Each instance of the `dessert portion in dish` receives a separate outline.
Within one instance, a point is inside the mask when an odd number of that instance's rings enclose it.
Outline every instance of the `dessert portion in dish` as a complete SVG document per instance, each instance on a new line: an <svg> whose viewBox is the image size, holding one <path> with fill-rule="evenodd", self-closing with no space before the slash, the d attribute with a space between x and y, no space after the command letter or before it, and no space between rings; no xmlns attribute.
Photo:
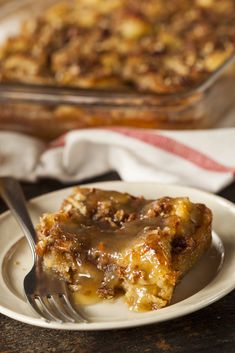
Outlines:
<svg viewBox="0 0 235 353"><path fill-rule="evenodd" d="M147 200L142 197L135 197L125 193L77 187L71 195L65 199L59 212L43 215L37 228L38 237L37 250L38 255L43 257L44 270L53 271L64 280L68 282L70 289L74 292L78 303L92 303L105 299L115 298L122 295L131 311L145 311L159 309L169 304L176 284L184 275L200 258L210 245L211 241L211 228L212 216L211 212L205 205L192 203L185 197L174 198L166 197L155 200Z"/></svg>
<svg viewBox="0 0 235 353"><path fill-rule="evenodd" d="M130 88L138 91L164 93L178 92L194 86L200 82L219 67L234 52L235 42L235 2L231 0L173 0L169 2L162 0L150 0L146 1L138 0L73 0L65 2L59 2L34 19L30 19L23 24L19 34L8 39L0 50L0 80L68 86L75 86L83 88Z"/></svg>
<svg viewBox="0 0 235 353"><path fill-rule="evenodd" d="M232 59L235 45L235 0L157 0L90 0L48 1L57 3L50 7L46 0L37 1L29 0L30 5L36 17L31 16L22 26L18 34L10 37L0 46L0 84L5 97L1 104L0 119L0 129L18 131L49 140L53 139L73 129L107 126L122 126L161 129L200 129L214 126L234 104L234 96L235 66ZM220 67L230 57L229 65ZM12 16L9 17L8 29L12 24ZM35 85L34 89L26 84ZM220 73L216 72L221 67Z"/></svg>

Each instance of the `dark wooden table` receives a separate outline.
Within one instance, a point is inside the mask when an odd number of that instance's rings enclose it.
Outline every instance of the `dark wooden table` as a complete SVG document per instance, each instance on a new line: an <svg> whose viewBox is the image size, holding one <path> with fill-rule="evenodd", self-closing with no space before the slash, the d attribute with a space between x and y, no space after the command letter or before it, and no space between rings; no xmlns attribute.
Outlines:
<svg viewBox="0 0 235 353"><path fill-rule="evenodd" d="M235 353L235 290L229 295L210 306L187 316L167 322L143 327L111 331L89 332L58 331L34 327L15 321L0 314L0 353L45 353L49 352L68 353L146 353L156 353L160 352L175 353L199 353L203 352L216 353ZM58 182L51 180L43 180L35 184L26 183L22 183L27 199L50 191L58 189L65 186ZM220 193L224 197L235 202L235 182ZM112 180L118 179L118 175L113 172L91 181ZM4 211L5 207L0 200L0 211Z"/></svg>

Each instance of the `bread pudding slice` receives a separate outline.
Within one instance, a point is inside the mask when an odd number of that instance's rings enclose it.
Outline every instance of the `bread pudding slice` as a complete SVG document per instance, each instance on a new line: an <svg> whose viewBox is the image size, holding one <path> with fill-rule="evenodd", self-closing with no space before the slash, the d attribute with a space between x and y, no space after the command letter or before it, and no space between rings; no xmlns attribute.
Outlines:
<svg viewBox="0 0 235 353"><path fill-rule="evenodd" d="M184 275L200 258L210 245L211 241L211 229L212 215L210 210L203 204L192 203L187 197L177 198L164 197L157 200L147 200L142 197L135 197L125 193L88 188L77 187L72 194L63 203L59 212L43 215L37 228L38 237L37 250L38 255L43 257L44 269L56 272L61 279L65 280L80 302L89 302L105 299L111 299L123 295L130 309L134 311L145 311L159 309L169 304L176 284Z"/></svg>

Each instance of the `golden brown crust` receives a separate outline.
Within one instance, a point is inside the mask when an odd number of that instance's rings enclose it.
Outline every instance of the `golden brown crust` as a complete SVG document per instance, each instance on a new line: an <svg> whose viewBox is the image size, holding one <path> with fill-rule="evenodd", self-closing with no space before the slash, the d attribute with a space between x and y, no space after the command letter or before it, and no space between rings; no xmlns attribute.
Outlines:
<svg viewBox="0 0 235 353"><path fill-rule="evenodd" d="M143 311L161 308L169 303L175 286L179 280L198 260L210 245L211 239L211 212L204 205L191 203L188 198L172 198L166 197L155 201L147 200L142 197L134 197L130 195L112 191L104 191L97 189L76 188L73 194L66 199L58 213L44 215L37 228L39 239L37 246L38 255L43 256L45 268L53 270L70 284L71 289L87 298L90 296L104 298L115 298L122 291L130 309L136 311Z"/></svg>
<svg viewBox="0 0 235 353"><path fill-rule="evenodd" d="M177 92L195 86L215 70L234 52L235 20L235 4L233 0L171 0L168 5L165 0L151 0L147 1L137 0L94 0L90 1L82 0L76 0L69 2L62 2L52 7L39 17L28 21L23 26L20 34L7 40L5 44L0 50L0 80L5 81L15 81L33 83L42 83L78 86L84 88L134 88L140 91L164 93Z"/></svg>

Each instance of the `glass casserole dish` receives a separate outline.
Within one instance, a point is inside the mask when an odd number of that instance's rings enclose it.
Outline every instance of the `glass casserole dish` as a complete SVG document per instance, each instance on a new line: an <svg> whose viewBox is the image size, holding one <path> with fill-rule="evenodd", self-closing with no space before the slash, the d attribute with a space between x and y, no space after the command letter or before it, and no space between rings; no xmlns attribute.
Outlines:
<svg viewBox="0 0 235 353"><path fill-rule="evenodd" d="M67 84L57 85L53 82L24 82L2 79L0 83L0 129L19 131L47 139L54 138L71 129L106 126L128 126L142 128L173 129L196 129L213 127L223 118L225 113L232 107L235 101L235 92L233 88L235 81L235 56L232 51L217 67L195 84L186 86L182 90L157 92L148 90L138 90L136 86L96 87L86 87L82 88ZM42 13L52 5L61 1L44 1L36 2L32 0L2 2L0 16L0 42L4 43L8 37L16 35L19 31L22 21ZM90 4L104 0L89 0ZM142 82L147 82L147 78L144 73ZM232 3L232 0L227 0L227 3Z"/></svg>

